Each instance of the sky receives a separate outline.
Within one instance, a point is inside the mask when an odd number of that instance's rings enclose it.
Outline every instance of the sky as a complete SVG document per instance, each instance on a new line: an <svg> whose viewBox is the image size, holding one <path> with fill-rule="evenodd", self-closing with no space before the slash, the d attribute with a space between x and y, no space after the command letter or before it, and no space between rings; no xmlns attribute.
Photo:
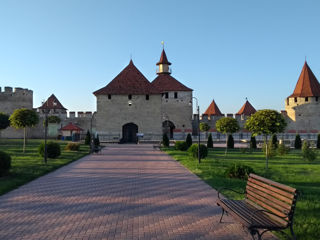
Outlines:
<svg viewBox="0 0 320 240"><path fill-rule="evenodd" d="M256 109L284 109L284 99L292 93L306 59L315 76L320 80L320 33L319 29L320 17L320 1L316 0L259 0L218 0L197 1L185 0L165 0L161 1L147 0L24 0L0 0L0 85L2 89L6 86L27 88L33 90L34 107L39 107L53 92L68 111L96 111L96 97L91 93L105 86L129 63L131 56L134 63L150 82L156 78L156 63L160 57L163 40L168 59L172 64L172 75L181 82L194 90L193 95L199 99L200 113L204 112L214 98L222 113L237 113L247 98Z"/></svg>

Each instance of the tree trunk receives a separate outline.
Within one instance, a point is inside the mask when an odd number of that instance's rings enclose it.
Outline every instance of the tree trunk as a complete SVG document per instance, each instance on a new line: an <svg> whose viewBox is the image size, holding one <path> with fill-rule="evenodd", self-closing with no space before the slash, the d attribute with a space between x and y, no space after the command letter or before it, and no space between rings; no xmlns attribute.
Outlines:
<svg viewBox="0 0 320 240"><path fill-rule="evenodd" d="M26 137L26 128L24 128L24 136L23 149L23 153L25 153Z"/></svg>
<svg viewBox="0 0 320 240"><path fill-rule="evenodd" d="M268 148L267 135L265 135L265 139L266 153L266 168L268 171Z"/></svg>
<svg viewBox="0 0 320 240"><path fill-rule="evenodd" d="M228 143L228 134L226 134L226 143L225 156L227 155Z"/></svg>

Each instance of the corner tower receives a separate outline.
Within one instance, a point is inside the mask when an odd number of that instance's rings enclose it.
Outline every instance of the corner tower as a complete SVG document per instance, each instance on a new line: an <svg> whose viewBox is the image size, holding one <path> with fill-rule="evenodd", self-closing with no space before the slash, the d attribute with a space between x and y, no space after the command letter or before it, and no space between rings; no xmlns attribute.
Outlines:
<svg viewBox="0 0 320 240"><path fill-rule="evenodd" d="M317 79L308 65L307 62L305 62L293 93L286 99L285 104L286 113L289 119L289 124L288 129L293 129L298 131L303 130L301 131L311 132L316 130L320 130L320 124L319 120L320 114L320 106L319 102L320 92L320 85Z"/></svg>

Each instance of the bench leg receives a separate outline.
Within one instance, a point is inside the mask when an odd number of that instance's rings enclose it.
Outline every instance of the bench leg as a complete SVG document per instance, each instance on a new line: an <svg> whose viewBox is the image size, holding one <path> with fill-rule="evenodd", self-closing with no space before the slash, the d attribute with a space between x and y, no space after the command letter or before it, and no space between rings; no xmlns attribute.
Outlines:
<svg viewBox="0 0 320 240"><path fill-rule="evenodd" d="M222 207L222 213L221 217L219 221L220 224L222 221L223 216L224 216L225 211Z"/></svg>
<svg viewBox="0 0 320 240"><path fill-rule="evenodd" d="M290 230L292 237L293 240L296 240L296 237L294 233L292 223L290 226Z"/></svg>
<svg viewBox="0 0 320 240"><path fill-rule="evenodd" d="M254 229L250 229L250 233L253 240L256 240L255 236L257 233L258 237L258 240L261 240L261 235L258 230Z"/></svg>

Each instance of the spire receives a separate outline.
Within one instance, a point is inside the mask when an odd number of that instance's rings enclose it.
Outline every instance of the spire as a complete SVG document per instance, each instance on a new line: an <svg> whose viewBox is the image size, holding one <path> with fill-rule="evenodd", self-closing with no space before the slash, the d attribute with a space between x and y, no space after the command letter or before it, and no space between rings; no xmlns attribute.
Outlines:
<svg viewBox="0 0 320 240"><path fill-rule="evenodd" d="M295 88L293 94L288 97L319 97L320 95L320 85L317 79L308 65L306 61L305 62Z"/></svg>
<svg viewBox="0 0 320 240"><path fill-rule="evenodd" d="M220 110L216 104L214 100L213 99L211 103L203 115L208 115L208 116L210 115L223 116L223 115Z"/></svg>
<svg viewBox="0 0 320 240"><path fill-rule="evenodd" d="M168 61L164 48L163 48L159 62L156 63L156 65L160 68L157 70L157 74L163 74L161 73L167 74L171 74L171 70L169 66L172 64Z"/></svg>
<svg viewBox="0 0 320 240"><path fill-rule="evenodd" d="M249 116L255 113L256 111L256 110L250 103L247 99L246 97L246 101L245 103L241 108L236 115L242 115Z"/></svg>

